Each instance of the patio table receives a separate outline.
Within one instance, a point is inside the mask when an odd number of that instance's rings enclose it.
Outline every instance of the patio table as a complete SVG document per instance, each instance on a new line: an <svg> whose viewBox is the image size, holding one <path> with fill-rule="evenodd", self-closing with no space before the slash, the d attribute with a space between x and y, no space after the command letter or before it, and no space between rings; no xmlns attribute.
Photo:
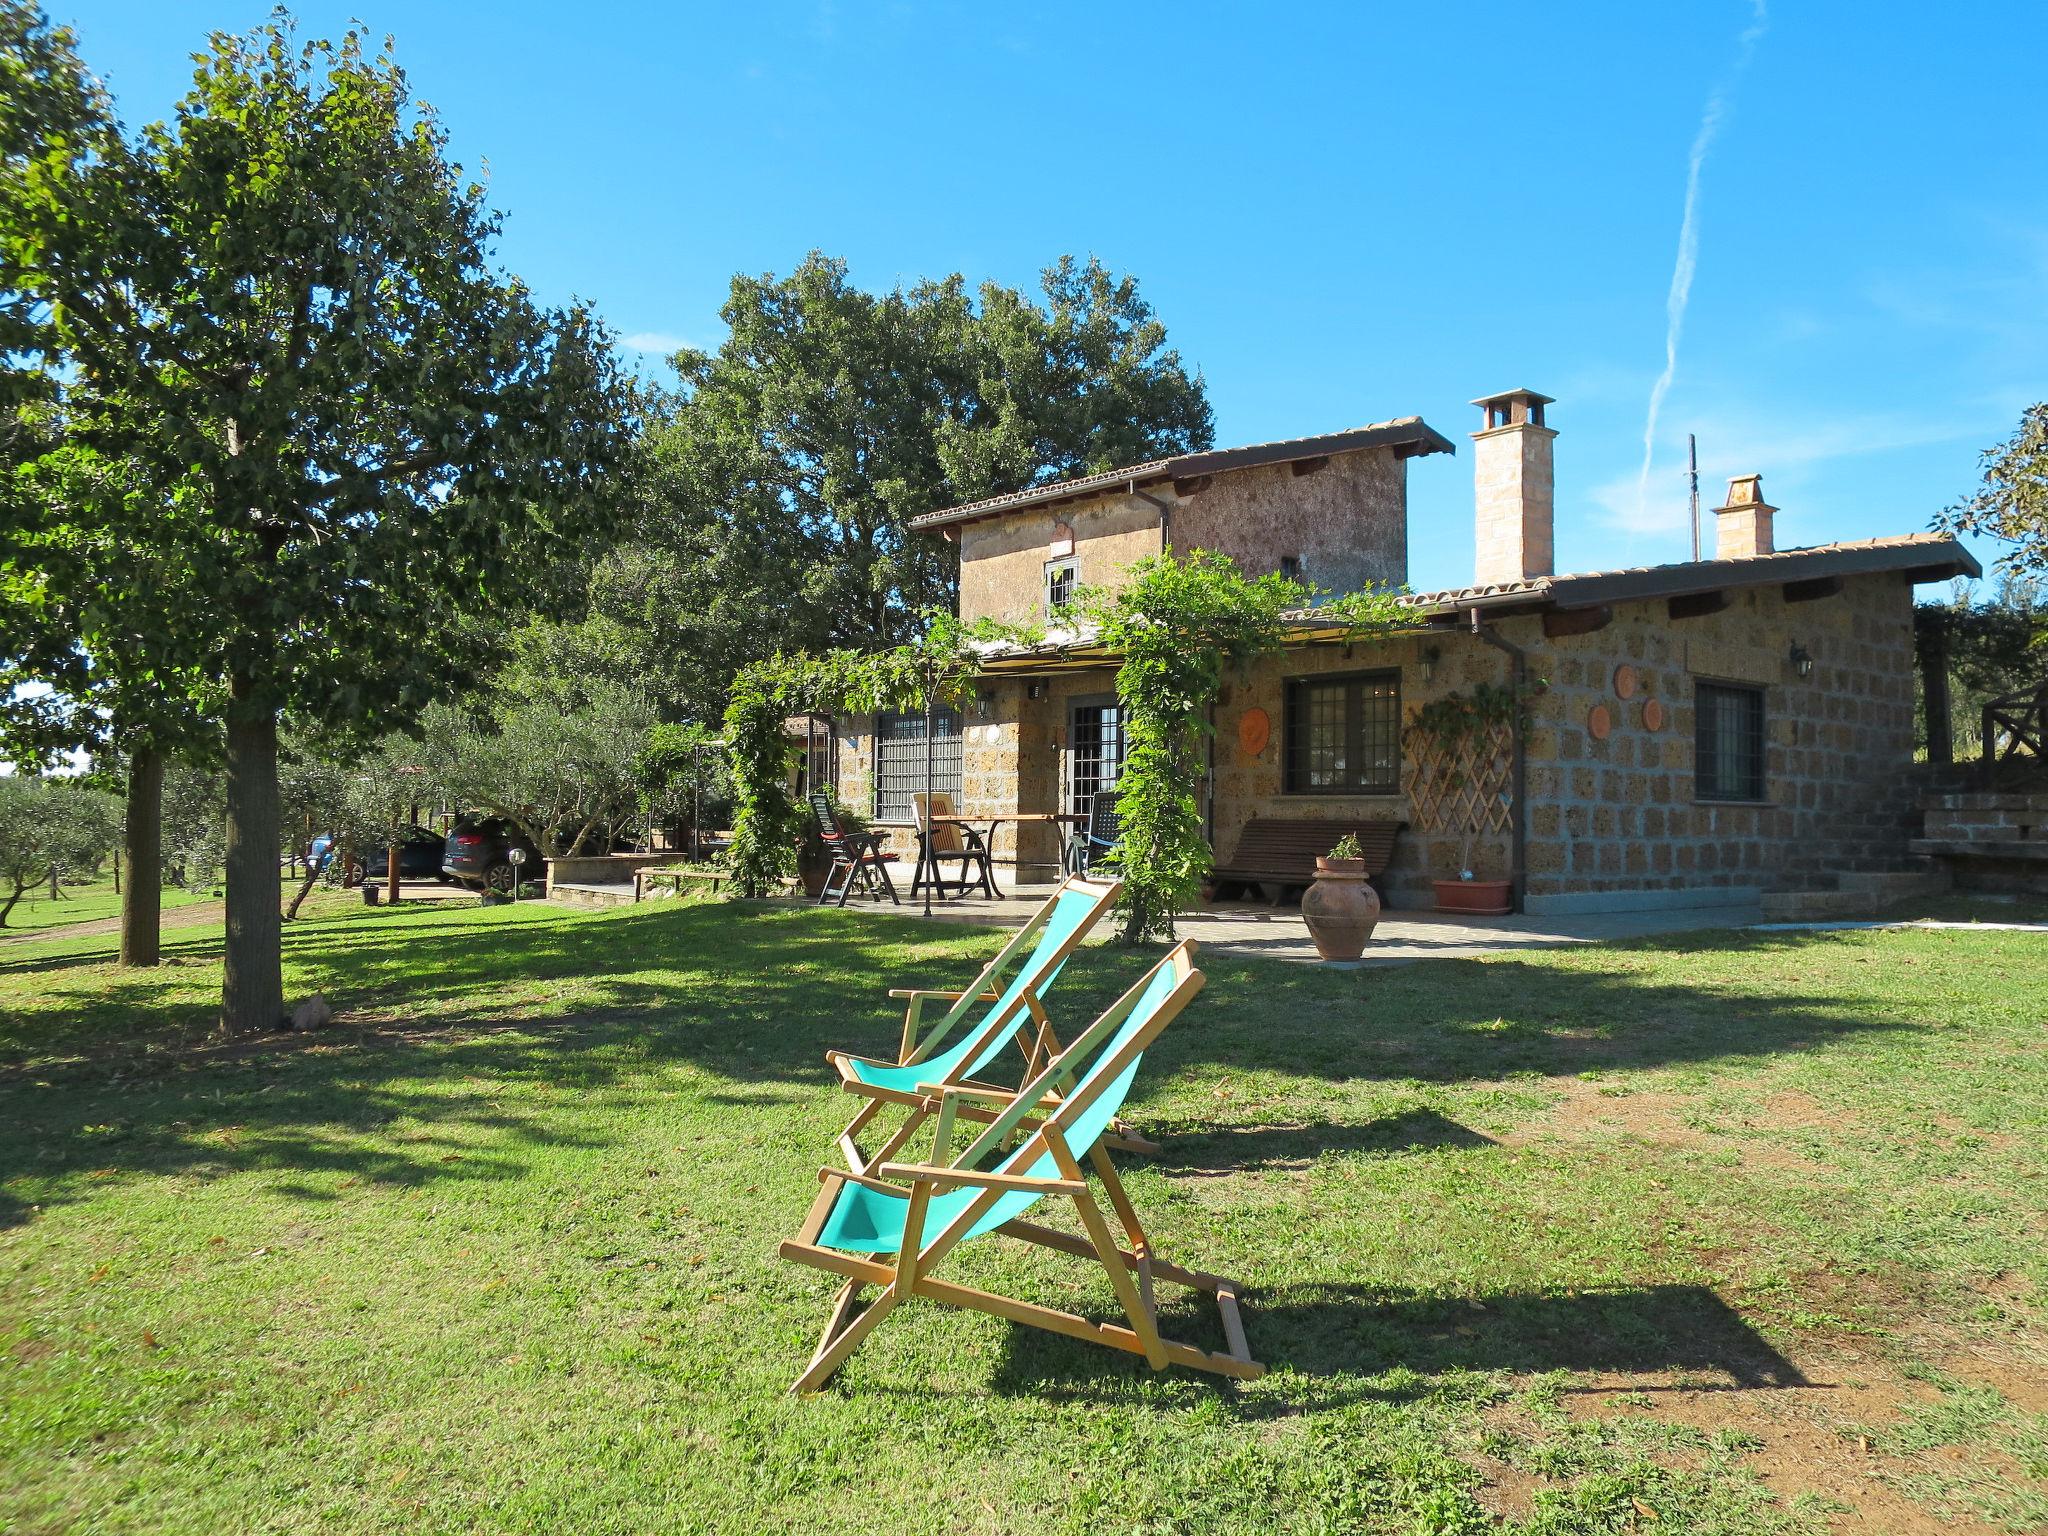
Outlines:
<svg viewBox="0 0 2048 1536"><path fill-rule="evenodd" d="M989 851L991 859L984 863L979 884L988 900L1002 899L1003 894L993 880L992 859L996 830L1004 824L1078 824L1086 819L1073 813L1010 813L993 816L938 816L931 818L934 826L949 825L958 827L978 838ZM930 878L943 899L961 899L969 888L964 879L953 897L945 897L936 856L929 852L925 836L913 825L911 829L918 834L919 852L918 867L913 879L912 894L919 892L921 880Z"/></svg>

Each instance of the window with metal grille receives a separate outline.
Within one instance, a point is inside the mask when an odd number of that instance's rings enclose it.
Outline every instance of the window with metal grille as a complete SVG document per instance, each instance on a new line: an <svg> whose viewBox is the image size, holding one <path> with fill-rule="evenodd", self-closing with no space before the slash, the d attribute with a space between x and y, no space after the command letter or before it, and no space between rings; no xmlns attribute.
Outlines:
<svg viewBox="0 0 2048 1536"><path fill-rule="evenodd" d="M876 723L875 815L879 819L909 822L913 817L912 795L926 791L924 719L923 714L879 714ZM938 711L934 717L931 764L931 789L954 796L957 809L962 788L962 754L961 719L957 711Z"/></svg>
<svg viewBox="0 0 2048 1536"><path fill-rule="evenodd" d="M1764 691L1759 688L1701 681L1695 683L1696 748L1695 769L1696 799L1706 801L1759 801L1765 799Z"/></svg>
<svg viewBox="0 0 2048 1536"><path fill-rule="evenodd" d="M1044 568L1045 602L1048 614L1071 601L1077 584L1078 562L1073 556L1047 561Z"/></svg>
<svg viewBox="0 0 2048 1536"><path fill-rule="evenodd" d="M1124 716L1119 702L1076 701L1070 708L1070 738L1071 742L1069 812L1085 818L1090 815L1095 793L1115 788L1125 753Z"/></svg>
<svg viewBox="0 0 2048 1536"><path fill-rule="evenodd" d="M1399 672L1385 671L1324 678L1289 680L1286 690L1285 787L1291 793L1398 794L1401 762Z"/></svg>

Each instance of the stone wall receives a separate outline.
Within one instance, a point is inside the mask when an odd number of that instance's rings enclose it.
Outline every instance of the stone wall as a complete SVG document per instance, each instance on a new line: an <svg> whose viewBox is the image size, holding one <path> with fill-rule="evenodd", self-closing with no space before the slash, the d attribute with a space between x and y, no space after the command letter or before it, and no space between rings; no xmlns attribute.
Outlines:
<svg viewBox="0 0 2048 1536"><path fill-rule="evenodd" d="M1900 576L1850 578L1839 596L1788 604L1776 586L1732 592L1730 607L1716 614L1673 621L1662 600L1619 607L1610 626L1590 634L1545 641L1539 617L1507 621L1501 632L1530 650L1532 671L1549 685L1536 702L1529 742L1528 892L1532 898L1584 898L1600 892L1769 886L1848 809L1889 789L1913 758L1914 720L1911 588ZM1765 800L1754 804L1698 802L1694 795L1694 683L1700 679L1752 684L1765 690ZM1639 689L1631 700L1618 698L1615 671L1625 662L1636 670ZM1605 706L1613 726L1606 740L1595 740L1588 719L1595 705ZM1798 678L1789 659L1795 642L1814 658L1811 676ZM1653 699L1662 709L1661 730L1649 729L1643 705Z"/></svg>
<svg viewBox="0 0 2048 1536"><path fill-rule="evenodd" d="M1388 448L1338 454L1310 473L1298 474L1296 465L1281 464L1217 475L1204 490L1181 500L1172 511L1172 543L1177 550L1208 549L1231 556L1248 576L1279 571L1283 555L1298 558L1303 579L1335 593L1351 593L1370 585L1399 586L1407 580L1406 461Z"/></svg>
<svg viewBox="0 0 2048 1536"><path fill-rule="evenodd" d="M1044 570L1059 526L1072 529L1079 582L1114 589L1131 563L1162 549L1158 509L1139 497L1117 494L1049 509L1029 509L960 526L960 617L967 622L990 616L1011 623L1044 622ZM1172 488L1163 485L1147 492L1171 501Z"/></svg>
<svg viewBox="0 0 2048 1536"><path fill-rule="evenodd" d="M1387 448L1339 454L1306 474L1286 463L1218 474L1201 489L1180 496L1166 483L1147 487L1146 494L1166 503L1172 546L1179 551L1201 548L1228 554L1251 576L1278 571L1283 555L1299 559L1303 577L1330 592L1349 593L1371 584L1397 586L1406 581L1406 461ZM1056 539L1071 529L1079 583L1114 591L1133 562L1162 550L1161 511L1141 497L1118 491L1086 501L1020 511L960 526L960 615L966 621L992 616L1014 624L1044 621L1044 572Z"/></svg>

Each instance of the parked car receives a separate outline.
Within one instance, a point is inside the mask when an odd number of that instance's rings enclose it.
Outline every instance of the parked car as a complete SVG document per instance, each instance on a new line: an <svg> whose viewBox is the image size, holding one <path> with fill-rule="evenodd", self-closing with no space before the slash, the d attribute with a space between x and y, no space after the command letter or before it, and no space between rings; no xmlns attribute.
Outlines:
<svg viewBox="0 0 2048 1536"><path fill-rule="evenodd" d="M515 884L515 866L509 856L514 848L525 850L525 868L517 878L536 881L544 877L544 867L538 850L513 822L499 816L458 821L448 836L442 867L447 875L472 886L511 894Z"/></svg>
<svg viewBox="0 0 2048 1536"><path fill-rule="evenodd" d="M448 877L444 871L445 845L443 838L426 827L408 827L399 845L400 874L402 879L446 881ZM346 883L355 884L384 878L387 866L384 849L356 850L350 866L346 873ZM314 839L308 850L308 859L324 872L337 851L332 835L323 834Z"/></svg>

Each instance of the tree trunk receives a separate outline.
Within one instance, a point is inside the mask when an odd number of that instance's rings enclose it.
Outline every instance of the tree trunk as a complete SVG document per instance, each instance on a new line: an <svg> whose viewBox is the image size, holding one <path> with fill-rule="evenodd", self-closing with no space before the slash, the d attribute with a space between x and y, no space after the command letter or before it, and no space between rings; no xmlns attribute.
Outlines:
<svg viewBox="0 0 2048 1536"><path fill-rule="evenodd" d="M131 752L125 810L124 847L129 876L121 893L120 926L120 964L131 967L150 967L158 964L162 876L161 863L161 804L164 764L160 751L146 745Z"/></svg>
<svg viewBox="0 0 2048 1536"><path fill-rule="evenodd" d="M285 920L295 920L301 907L320 877L320 866L312 859L305 859L305 875L283 915Z"/></svg>
<svg viewBox="0 0 2048 1536"><path fill-rule="evenodd" d="M1952 764L1954 755L1949 670L1949 648L1946 628L1937 630L1926 638L1921 651L1923 710L1925 716L1928 756L1930 763L1942 765Z"/></svg>
<svg viewBox="0 0 2048 1536"><path fill-rule="evenodd" d="M4 904L0 906L0 927L5 927L12 912L32 882L18 877L15 882L15 888Z"/></svg>
<svg viewBox="0 0 2048 1536"><path fill-rule="evenodd" d="M396 842L387 844L387 863L386 867L387 889L387 904L394 907L401 902L401 889L400 848Z"/></svg>
<svg viewBox="0 0 2048 1536"><path fill-rule="evenodd" d="M226 812L226 950L221 1022L225 1033L240 1035L275 1029L282 1020L281 935L277 865L280 842L280 799L277 775L277 718L275 708L256 696L253 684L239 676L232 681L227 737Z"/></svg>

